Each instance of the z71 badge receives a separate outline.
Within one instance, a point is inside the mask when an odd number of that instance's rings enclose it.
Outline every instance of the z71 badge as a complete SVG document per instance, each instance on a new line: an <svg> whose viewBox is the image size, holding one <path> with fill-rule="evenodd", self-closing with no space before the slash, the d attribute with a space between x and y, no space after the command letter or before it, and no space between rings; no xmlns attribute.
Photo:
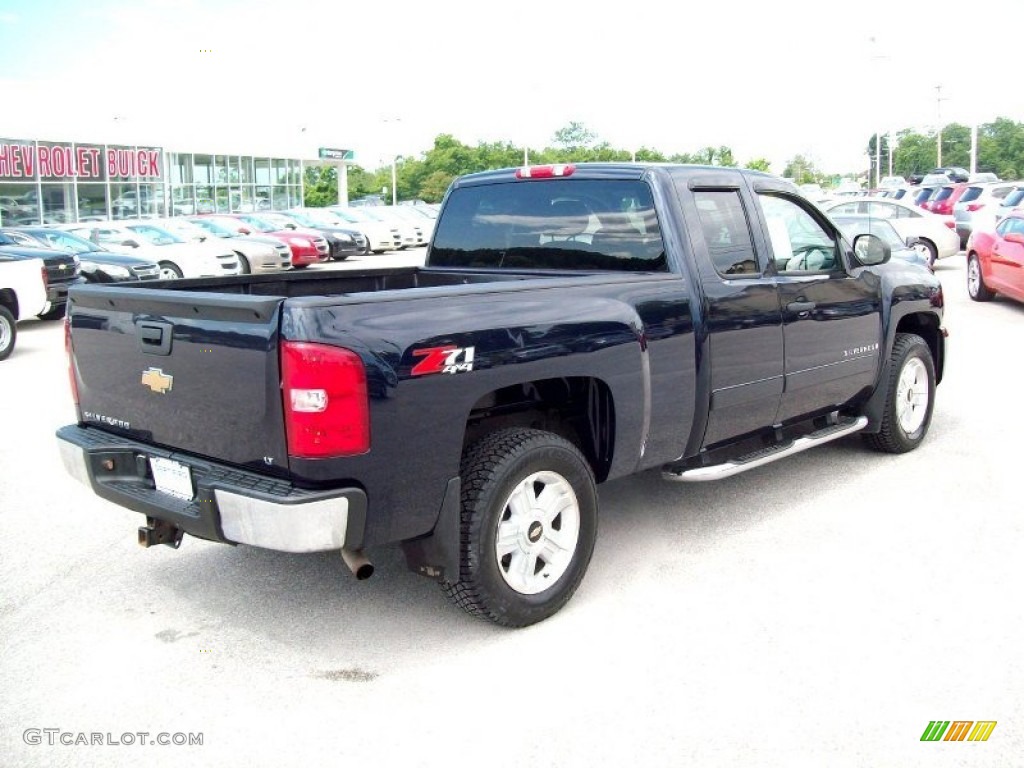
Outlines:
<svg viewBox="0 0 1024 768"><path fill-rule="evenodd" d="M442 373L452 374L473 371L475 348L471 347L460 348L453 346L444 346L411 351L414 356L424 358L411 369L411 375L416 376L429 374Z"/></svg>

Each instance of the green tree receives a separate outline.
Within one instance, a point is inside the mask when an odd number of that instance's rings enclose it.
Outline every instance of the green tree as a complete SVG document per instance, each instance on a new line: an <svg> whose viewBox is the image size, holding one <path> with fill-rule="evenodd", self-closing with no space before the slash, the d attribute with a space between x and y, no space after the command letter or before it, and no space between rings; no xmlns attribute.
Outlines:
<svg viewBox="0 0 1024 768"><path fill-rule="evenodd" d="M571 152L590 147L598 137L581 122L571 121L569 124L557 130L554 135L553 141L556 146L564 150Z"/></svg>
<svg viewBox="0 0 1024 768"><path fill-rule="evenodd" d="M770 172L771 166L770 161L764 158L754 158L756 159L749 160L744 167L748 169L766 172Z"/></svg>
<svg viewBox="0 0 1024 768"><path fill-rule="evenodd" d="M337 203L338 197L338 176L337 169L332 166L325 165L321 166L307 166L304 173L303 186L305 205L312 207L321 207Z"/></svg>
<svg viewBox="0 0 1024 768"><path fill-rule="evenodd" d="M792 178L796 184L803 184L818 183L820 175L813 163L801 155L796 155L786 166L782 175L788 178Z"/></svg>

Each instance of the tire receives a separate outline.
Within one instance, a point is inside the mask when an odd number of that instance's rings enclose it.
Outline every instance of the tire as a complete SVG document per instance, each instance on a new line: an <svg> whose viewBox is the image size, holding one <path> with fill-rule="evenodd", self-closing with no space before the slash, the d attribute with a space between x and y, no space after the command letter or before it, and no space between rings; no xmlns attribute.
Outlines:
<svg viewBox="0 0 1024 768"><path fill-rule="evenodd" d="M10 310L4 306L0 306L0 361L4 360L12 354L16 343L17 333L16 321Z"/></svg>
<svg viewBox="0 0 1024 768"><path fill-rule="evenodd" d="M879 433L864 436L867 443L877 451L896 454L908 452L918 447L924 439L929 427L934 405L935 381L934 364L930 349L924 340L916 334L897 333L890 359L890 365L886 389L884 412Z"/></svg>
<svg viewBox="0 0 1024 768"><path fill-rule="evenodd" d="M61 319L65 316L66 310L66 302L50 309L46 312L42 313L37 316L39 319L47 321L52 320Z"/></svg>
<svg viewBox="0 0 1024 768"><path fill-rule="evenodd" d="M535 429L513 428L492 432L468 448L462 458L460 561L459 582L441 584L454 603L471 614L508 627L525 627L552 616L568 602L580 583L591 559L597 531L597 497L593 471L578 449L562 437ZM513 509L513 496L519 496L518 511Z"/></svg>
<svg viewBox="0 0 1024 768"><path fill-rule="evenodd" d="M308 264L294 265L294 263L292 269L299 270L306 269L308 266Z"/></svg>
<svg viewBox="0 0 1024 768"><path fill-rule="evenodd" d="M180 279L183 277L183 273L178 266L171 262L159 262L160 274L160 279L165 280Z"/></svg>
<svg viewBox="0 0 1024 768"><path fill-rule="evenodd" d="M238 260L239 268L239 274L251 274L251 268L249 263L245 256L241 252L236 252Z"/></svg>
<svg viewBox="0 0 1024 768"><path fill-rule="evenodd" d="M922 239L917 239L910 243L909 247L918 253L927 260L927 265L933 269L938 256L936 246L928 240Z"/></svg>
<svg viewBox="0 0 1024 768"><path fill-rule="evenodd" d="M976 253L971 253L968 258L967 275L967 287L970 298L975 301L982 302L989 301L993 299L996 294L985 285L979 259Z"/></svg>

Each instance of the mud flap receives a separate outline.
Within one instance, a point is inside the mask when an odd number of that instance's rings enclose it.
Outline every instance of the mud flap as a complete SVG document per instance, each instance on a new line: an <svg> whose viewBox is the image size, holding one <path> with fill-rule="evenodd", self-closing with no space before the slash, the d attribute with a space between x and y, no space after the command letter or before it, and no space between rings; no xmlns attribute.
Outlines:
<svg viewBox="0 0 1024 768"><path fill-rule="evenodd" d="M459 578L460 556L460 526L461 484L459 476L448 481L444 497L434 529L430 534L419 538L401 542L409 570L437 581L456 583Z"/></svg>

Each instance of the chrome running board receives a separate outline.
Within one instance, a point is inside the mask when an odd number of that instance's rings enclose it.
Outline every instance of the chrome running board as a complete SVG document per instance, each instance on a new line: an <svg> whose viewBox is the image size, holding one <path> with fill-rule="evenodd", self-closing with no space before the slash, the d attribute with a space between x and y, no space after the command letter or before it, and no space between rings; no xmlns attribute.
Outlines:
<svg viewBox="0 0 1024 768"><path fill-rule="evenodd" d="M692 468L674 467L665 467L662 472L663 479L680 482L703 482L723 479L750 470L857 432L865 428L869 421L865 415L852 420L847 419L823 428L802 437L752 452L723 463L709 466Z"/></svg>

